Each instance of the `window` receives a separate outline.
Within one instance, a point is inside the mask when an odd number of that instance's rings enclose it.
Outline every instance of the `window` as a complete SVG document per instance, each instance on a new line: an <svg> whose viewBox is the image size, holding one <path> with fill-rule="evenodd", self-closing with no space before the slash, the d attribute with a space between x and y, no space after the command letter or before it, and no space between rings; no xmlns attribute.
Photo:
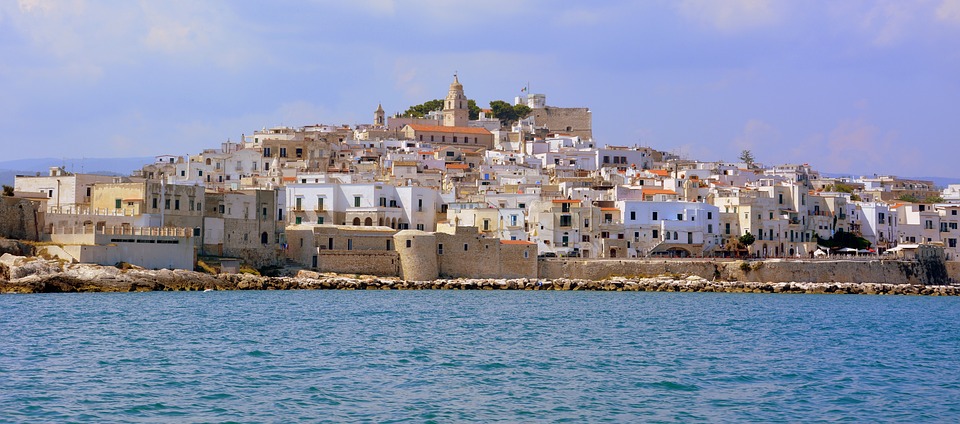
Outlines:
<svg viewBox="0 0 960 424"><path fill-rule="evenodd" d="M670 232L668 231L664 232L665 240L670 240ZM654 230L654 234L656 238L656 230Z"/></svg>
<svg viewBox="0 0 960 424"><path fill-rule="evenodd" d="M86 187L86 196L89 197L91 196L91 187Z"/></svg>
<svg viewBox="0 0 960 424"><path fill-rule="evenodd" d="M729 235L731 234L730 223L725 223L725 234Z"/></svg>
<svg viewBox="0 0 960 424"><path fill-rule="evenodd" d="M652 214L652 220L658 220L658 213L657 211L653 211Z"/></svg>
<svg viewBox="0 0 960 424"><path fill-rule="evenodd" d="M352 250L353 248L353 246L352 239L347 239L347 250Z"/></svg>
<svg viewBox="0 0 960 424"><path fill-rule="evenodd" d="M606 231L602 231L600 235L601 238L606 239L610 237L610 233Z"/></svg>
<svg viewBox="0 0 960 424"><path fill-rule="evenodd" d="M180 176L183 177L185 177L185 170L181 170L180 172Z"/></svg>
<svg viewBox="0 0 960 424"><path fill-rule="evenodd" d="M422 199L418 199L418 203L417 210L418 212L422 212L423 210L423 201Z"/></svg>
<svg viewBox="0 0 960 424"><path fill-rule="evenodd" d="M168 210L170 209L171 199L165 199L165 203L164 208Z"/></svg>
<svg viewBox="0 0 960 424"><path fill-rule="evenodd" d="M122 204L122 200L120 199L115 199L115 209L119 209L122 207L121 202Z"/></svg>
<svg viewBox="0 0 960 424"><path fill-rule="evenodd" d="M707 232L711 234L713 233L713 226L712 224L708 224L708 230Z"/></svg>
<svg viewBox="0 0 960 424"><path fill-rule="evenodd" d="M709 211L707 213L707 218L708 220L712 219L712 213L713 212Z"/></svg>
<svg viewBox="0 0 960 424"><path fill-rule="evenodd" d="M572 222L572 219L570 215L561 215L560 218L560 224L559 222L560 227L570 227Z"/></svg>
<svg viewBox="0 0 960 424"><path fill-rule="evenodd" d="M438 243L438 255L443 255L443 245L442 243Z"/></svg>
<svg viewBox="0 0 960 424"><path fill-rule="evenodd" d="M152 207L153 209L157 209L158 207L158 200L157 198L153 198L152 201Z"/></svg>
<svg viewBox="0 0 960 424"><path fill-rule="evenodd" d="M416 227L417 230L424 231L425 229L425 225L423 224L417 224Z"/></svg>
<svg viewBox="0 0 960 424"><path fill-rule="evenodd" d="M604 214L604 221L607 223L611 223L612 221L612 214L611 214L607 213L609 214Z"/></svg>
<svg viewBox="0 0 960 424"><path fill-rule="evenodd" d="M570 204L565 202L561 204L561 212L570 212Z"/></svg>
<svg viewBox="0 0 960 424"><path fill-rule="evenodd" d="M178 199L176 199L174 203L174 209L176 210L180 210L180 200Z"/></svg>
<svg viewBox="0 0 960 424"><path fill-rule="evenodd" d="M295 150L295 154L297 158L302 158L303 154L303 150L302 148L298 148Z"/></svg>
<svg viewBox="0 0 960 424"><path fill-rule="evenodd" d="M279 149L279 156L281 157L285 157L287 156L286 152L286 148L282 147L280 148Z"/></svg>
<svg viewBox="0 0 960 424"><path fill-rule="evenodd" d="M317 202L317 210L319 211L323 211L324 209L324 198L322 197L318 197Z"/></svg>
<svg viewBox="0 0 960 424"><path fill-rule="evenodd" d="M406 248L411 248L412 244L412 240L407 239L405 245L406 243Z"/></svg>
<svg viewBox="0 0 960 424"><path fill-rule="evenodd" d="M361 197L362 196L354 196L354 207L360 207Z"/></svg>
<svg viewBox="0 0 960 424"><path fill-rule="evenodd" d="M386 241L386 250L393 250L392 245L392 240L388 239Z"/></svg>
<svg viewBox="0 0 960 424"><path fill-rule="evenodd" d="M518 208L525 209L525 203L518 203ZM956 211L954 211L954 215L956 215Z"/></svg>
<svg viewBox="0 0 960 424"><path fill-rule="evenodd" d="M483 219L483 226L482 224L483 231L489 231L489 223L490 223L489 219Z"/></svg>
<svg viewBox="0 0 960 424"><path fill-rule="evenodd" d="M948 247L952 248L956 248L957 246L957 239L948 239Z"/></svg>
<svg viewBox="0 0 960 424"><path fill-rule="evenodd" d="M263 149L263 156L266 157L271 157L271 148L267 147L266 147L264 148Z"/></svg>
<svg viewBox="0 0 960 424"><path fill-rule="evenodd" d="M317 219L317 224L324 224L324 218L323 216L319 216Z"/></svg>
<svg viewBox="0 0 960 424"><path fill-rule="evenodd" d="M463 246L463 249L464 251L468 251L469 246L466 242Z"/></svg>
<svg viewBox="0 0 960 424"><path fill-rule="evenodd" d="M682 213L678 213L677 215L677 219L678 221L682 221L683 220L682 216L683 217Z"/></svg>
<svg viewBox="0 0 960 424"><path fill-rule="evenodd" d="M302 217L298 216L296 217L295 218L295 224L301 224L302 222Z"/></svg>
<svg viewBox="0 0 960 424"><path fill-rule="evenodd" d="M590 236L588 235L582 235L582 242L589 242L590 240Z"/></svg>
<svg viewBox="0 0 960 424"><path fill-rule="evenodd" d="M885 222L885 214L881 212L882 213L878 213L878 221L882 223L884 220Z"/></svg>

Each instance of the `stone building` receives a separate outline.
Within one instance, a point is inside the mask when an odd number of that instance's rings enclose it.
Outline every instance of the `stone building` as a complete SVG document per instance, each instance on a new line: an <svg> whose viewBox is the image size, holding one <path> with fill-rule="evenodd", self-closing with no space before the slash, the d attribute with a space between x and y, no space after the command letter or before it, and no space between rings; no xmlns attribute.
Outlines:
<svg viewBox="0 0 960 424"><path fill-rule="evenodd" d="M534 125L539 128L546 128L548 133L557 133L578 136L586 140L592 139L592 114L589 108L583 107L566 108L547 106L544 94L531 94L524 97L515 98L515 104L525 104L532 109L529 117L533 117Z"/></svg>

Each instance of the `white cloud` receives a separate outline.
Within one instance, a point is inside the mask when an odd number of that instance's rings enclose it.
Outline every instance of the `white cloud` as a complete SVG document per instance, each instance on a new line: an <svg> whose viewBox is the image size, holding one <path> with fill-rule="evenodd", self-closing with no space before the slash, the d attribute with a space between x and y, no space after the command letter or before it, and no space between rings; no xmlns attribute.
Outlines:
<svg viewBox="0 0 960 424"><path fill-rule="evenodd" d="M783 2L777 3L770 0L683 0L678 4L679 12L685 17L723 32L736 32L769 26L779 23L784 12L781 8Z"/></svg>
<svg viewBox="0 0 960 424"><path fill-rule="evenodd" d="M942 2L936 10L936 18L941 21L956 24L960 24L960 0L943 0Z"/></svg>
<svg viewBox="0 0 960 424"><path fill-rule="evenodd" d="M752 150L767 147L774 147L780 139L780 133L773 125L758 119L750 119L745 125L742 133L734 139L733 144L740 150Z"/></svg>
<svg viewBox="0 0 960 424"><path fill-rule="evenodd" d="M820 151L824 156L823 169L837 171L865 172L869 171L878 172L912 172L917 168L917 157L913 149L905 149L898 145L899 134L895 131L884 130L862 119L843 119L824 137L814 138L820 143L809 146L810 151Z"/></svg>
<svg viewBox="0 0 960 424"><path fill-rule="evenodd" d="M898 0L878 2L865 13L860 22L861 28L871 36L873 43L879 46L886 46L898 43L916 24L916 4Z"/></svg>
<svg viewBox="0 0 960 424"><path fill-rule="evenodd" d="M29 40L35 53L51 55L63 63L102 67L120 63L140 63L151 58L150 51L175 56L175 63L190 65L235 65L237 58L252 55L238 53L255 49L255 44L245 37L229 8L220 3L211 1L198 2L180 1L155 2L62 0L20 0L14 10L9 4L0 6L12 29Z"/></svg>

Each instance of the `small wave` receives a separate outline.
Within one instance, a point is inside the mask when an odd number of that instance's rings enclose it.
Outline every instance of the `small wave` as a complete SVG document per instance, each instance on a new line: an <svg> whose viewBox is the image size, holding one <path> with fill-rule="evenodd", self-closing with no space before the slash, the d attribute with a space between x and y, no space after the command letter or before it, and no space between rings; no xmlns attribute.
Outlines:
<svg viewBox="0 0 960 424"><path fill-rule="evenodd" d="M699 391L700 387L694 384L683 384L675 382L669 381L659 381L661 382L647 383L636 383L635 386L640 387L646 387L658 389L663 389L671 391L679 391L690 392Z"/></svg>

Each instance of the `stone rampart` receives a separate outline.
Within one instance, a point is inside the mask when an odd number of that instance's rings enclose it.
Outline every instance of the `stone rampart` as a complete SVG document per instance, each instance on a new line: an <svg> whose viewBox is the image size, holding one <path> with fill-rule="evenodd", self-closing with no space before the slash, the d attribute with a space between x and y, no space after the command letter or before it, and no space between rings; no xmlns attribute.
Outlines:
<svg viewBox="0 0 960 424"><path fill-rule="evenodd" d="M400 264L399 253L386 251L337 251L321 250L318 256L317 269L322 272L330 272L342 274L360 274L382 276L396 277L400 275Z"/></svg>
<svg viewBox="0 0 960 424"><path fill-rule="evenodd" d="M759 261L685 260L606 260L561 259L540 259L539 264L539 277L546 279L569 278L589 280L599 280L615 277L645 277L661 275L694 275L710 280L750 282L799 282L822 283L840 282L894 284L935 285L952 283L937 267L916 261L881 260L820 261L797 261L771 260ZM955 282L960 266L951 263L946 272Z"/></svg>

